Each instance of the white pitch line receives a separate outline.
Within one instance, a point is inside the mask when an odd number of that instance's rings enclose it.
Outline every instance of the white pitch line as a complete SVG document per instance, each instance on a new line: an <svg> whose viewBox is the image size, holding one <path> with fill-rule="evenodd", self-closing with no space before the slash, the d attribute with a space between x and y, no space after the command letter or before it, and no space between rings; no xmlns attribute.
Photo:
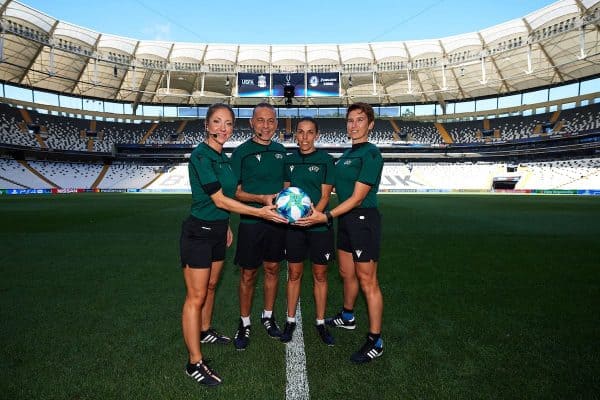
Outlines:
<svg viewBox="0 0 600 400"><path fill-rule="evenodd" d="M304 349L304 343L302 325L302 318L299 298L296 310L296 328L292 340L286 346L286 373L287 377L286 392L286 400L310 400L308 381L306 367L306 359Z"/></svg>

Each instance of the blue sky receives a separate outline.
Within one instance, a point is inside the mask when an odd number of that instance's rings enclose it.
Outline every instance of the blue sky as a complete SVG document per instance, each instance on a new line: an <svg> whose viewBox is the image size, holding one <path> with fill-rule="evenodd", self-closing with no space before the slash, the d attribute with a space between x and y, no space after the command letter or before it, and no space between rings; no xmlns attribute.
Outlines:
<svg viewBox="0 0 600 400"><path fill-rule="evenodd" d="M157 40L204 43L265 44L353 43L360 42L394 41L437 38L475 31L523 16L554 2L549 0L467 0L463 1L439 0L405 1L400 0L350 1L306 0L296 2L282 1L215 1L107 0L23 0L23 3L56 18L100 32L144 40Z"/></svg>

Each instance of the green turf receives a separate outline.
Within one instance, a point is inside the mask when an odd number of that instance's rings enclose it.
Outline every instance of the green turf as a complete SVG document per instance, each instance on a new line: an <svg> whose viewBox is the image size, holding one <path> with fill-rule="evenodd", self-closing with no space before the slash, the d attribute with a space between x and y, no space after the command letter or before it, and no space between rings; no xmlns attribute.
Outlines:
<svg viewBox="0 0 600 400"><path fill-rule="evenodd" d="M365 366L351 365L348 356L362 344L367 324L364 300L356 305L358 325L357 331L335 330L336 346L328 349L317 340L313 327L314 309L310 276L304 277L302 305L309 384L311 399L486 398L598 398L600 383L600 198L563 196L380 195L385 224L379 275L384 297L385 356ZM285 399L285 346L268 338L258 323L263 290L256 291L253 315L254 328L249 349L238 353L233 347L203 346L204 352L225 382L216 389L201 388L182 373L186 355L180 331L180 314L184 291L178 260L179 223L188 213L190 195L75 194L56 196L0 196L0 392L5 399ZM217 295L214 326L232 335L236 326L238 272L229 259ZM341 306L341 284L334 264L330 270L329 315ZM284 321L283 270L276 315Z"/></svg>

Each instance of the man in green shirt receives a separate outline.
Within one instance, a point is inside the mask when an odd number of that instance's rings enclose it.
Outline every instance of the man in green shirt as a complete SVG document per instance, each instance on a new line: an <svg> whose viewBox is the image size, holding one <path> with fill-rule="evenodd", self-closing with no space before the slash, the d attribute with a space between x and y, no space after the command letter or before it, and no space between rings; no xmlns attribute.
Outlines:
<svg viewBox="0 0 600 400"><path fill-rule="evenodd" d="M270 337L279 338L282 334L272 314L277 292L280 263L284 258L285 234L286 226L246 216L242 216L239 223L235 262L241 269L239 288L240 314L241 318L234 339L234 345L239 350L243 350L248 346L251 327L250 314L254 290L260 265L264 266L264 309L260 319ZM234 150L231 160L234 172L239 179L235 198L251 206L258 207L272 204L277 193L284 187L284 160L286 151L283 145L272 141L277 127L276 111L269 103L260 103L254 108L250 124L253 131L253 136Z"/></svg>

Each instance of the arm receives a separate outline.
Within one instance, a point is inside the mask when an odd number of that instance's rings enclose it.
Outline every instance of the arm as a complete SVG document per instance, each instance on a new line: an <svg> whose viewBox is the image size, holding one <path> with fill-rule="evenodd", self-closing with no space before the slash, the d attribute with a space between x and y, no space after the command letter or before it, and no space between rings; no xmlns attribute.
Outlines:
<svg viewBox="0 0 600 400"><path fill-rule="evenodd" d="M229 198L223 194L222 189L220 189L211 195L211 198L217 207L236 213L249 215L281 223L288 223L287 219L283 218L274 210L275 206L271 205L265 206L261 208L257 208L249 206L234 199Z"/></svg>
<svg viewBox="0 0 600 400"><path fill-rule="evenodd" d="M352 195L350 197L330 211L332 218L338 217L346 213L359 206L365 198L372 186L356 181ZM320 223L327 223L328 221L326 214L313 207L311 216L299 219L296 223L297 225L308 226Z"/></svg>
<svg viewBox="0 0 600 400"><path fill-rule="evenodd" d="M331 210L331 214L334 218L344 214L361 205L363 201L369 192L372 186L361 182L356 182L354 188L352 195L347 199Z"/></svg>
<svg viewBox="0 0 600 400"><path fill-rule="evenodd" d="M333 185L326 184L322 184L321 187L321 196L320 201L313 207L317 210L323 212L328 204L330 200L331 193L333 188Z"/></svg>
<svg viewBox="0 0 600 400"><path fill-rule="evenodd" d="M273 201L277 194L254 194L246 192L242 189L241 183L237 188L235 196L237 200L248 203L249 202L253 202L263 204L267 206L272 205Z"/></svg>

